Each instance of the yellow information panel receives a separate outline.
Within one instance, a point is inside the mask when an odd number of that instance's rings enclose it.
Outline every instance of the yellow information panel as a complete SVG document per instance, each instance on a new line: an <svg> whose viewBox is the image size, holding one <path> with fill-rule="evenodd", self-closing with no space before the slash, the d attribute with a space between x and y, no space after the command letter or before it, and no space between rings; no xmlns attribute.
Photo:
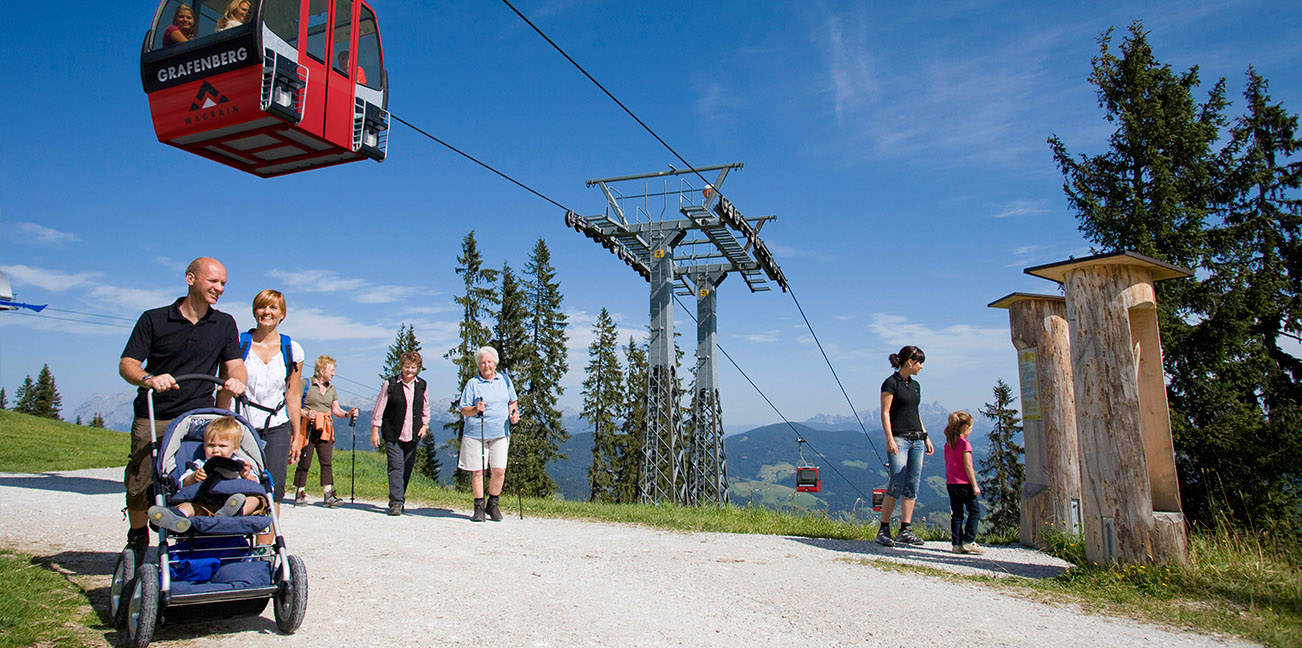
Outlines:
<svg viewBox="0 0 1302 648"><path fill-rule="evenodd" d="M1041 411L1038 396L1037 353L1034 348L1018 350L1018 359L1023 421L1036 421L1041 419Z"/></svg>

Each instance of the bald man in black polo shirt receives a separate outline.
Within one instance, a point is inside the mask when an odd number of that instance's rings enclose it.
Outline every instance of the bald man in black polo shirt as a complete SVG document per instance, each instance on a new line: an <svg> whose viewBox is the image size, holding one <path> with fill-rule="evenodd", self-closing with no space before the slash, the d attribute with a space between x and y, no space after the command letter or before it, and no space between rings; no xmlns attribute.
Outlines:
<svg viewBox="0 0 1302 648"><path fill-rule="evenodd" d="M160 436L175 417L192 409L217 406L228 407L231 397L243 393L247 376L238 339L238 329L232 316L212 308L225 290L228 275L225 267L215 259L203 257L193 260L186 269L187 294L171 305L146 311L137 321L120 359L119 373L129 383L140 387L134 405L131 452L124 478L129 523L128 544L141 559L149 543L147 527L148 489L152 481L151 448L147 392L154 389L156 434ZM186 374L219 375L225 383L214 400L212 383L192 380L179 385L173 377Z"/></svg>

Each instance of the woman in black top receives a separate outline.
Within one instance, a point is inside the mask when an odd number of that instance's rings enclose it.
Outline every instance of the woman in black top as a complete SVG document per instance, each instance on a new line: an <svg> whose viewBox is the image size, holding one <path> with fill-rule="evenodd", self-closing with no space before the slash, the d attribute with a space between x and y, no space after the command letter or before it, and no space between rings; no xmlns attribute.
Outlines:
<svg viewBox="0 0 1302 648"><path fill-rule="evenodd" d="M904 346L898 353L889 355L889 362L896 371L884 381L881 390L881 417L886 438L890 473L890 480L882 505L879 531L875 541L884 546L894 546L897 542L919 546L924 542L911 531L911 520L921 478L923 457L935 452L918 412L920 401L920 385L912 378L922 370L925 354L915 346ZM894 540L890 530L890 521L897 500L901 501L901 530Z"/></svg>

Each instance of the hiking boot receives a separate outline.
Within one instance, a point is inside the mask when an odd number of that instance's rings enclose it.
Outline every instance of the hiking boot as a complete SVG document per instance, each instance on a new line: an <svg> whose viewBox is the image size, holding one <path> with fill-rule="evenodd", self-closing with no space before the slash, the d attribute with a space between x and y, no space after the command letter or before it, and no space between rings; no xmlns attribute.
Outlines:
<svg viewBox="0 0 1302 648"><path fill-rule="evenodd" d="M214 517L232 517L241 514L246 499L246 495L238 493L230 496L221 509L214 513Z"/></svg>
<svg viewBox="0 0 1302 648"><path fill-rule="evenodd" d="M897 542L912 545L922 545L926 542L912 532L911 528L905 528L907 529L902 529L897 537Z"/></svg>
<svg viewBox="0 0 1302 648"><path fill-rule="evenodd" d="M296 507L308 505L308 501L307 496L305 491L300 490L297 493L292 506Z"/></svg>
<svg viewBox="0 0 1302 648"><path fill-rule="evenodd" d="M881 527L875 538L875 542L885 547L895 547L895 542L892 538L888 527Z"/></svg>
<svg viewBox="0 0 1302 648"><path fill-rule="evenodd" d="M160 528L166 529L178 533L183 533L189 530L191 526L191 522L187 517L172 509L166 507L154 505L148 509L148 518L151 523Z"/></svg>
<svg viewBox="0 0 1302 648"><path fill-rule="evenodd" d="M954 544L956 545L952 545L952 550L951 548L952 553L959 554L963 554L968 553L964 550L962 545Z"/></svg>
<svg viewBox="0 0 1302 648"><path fill-rule="evenodd" d="M477 501L474 505L474 510L470 520L473 522L484 522L486 518L485 504L481 501Z"/></svg>
<svg viewBox="0 0 1302 648"><path fill-rule="evenodd" d="M486 511L487 514L492 521L497 521L499 522L503 520L503 516L500 510L497 497L490 497L487 502Z"/></svg>
<svg viewBox="0 0 1302 648"><path fill-rule="evenodd" d="M328 508L333 508L343 503L343 500L336 494L332 491L329 491L323 499L323 505Z"/></svg>
<svg viewBox="0 0 1302 648"><path fill-rule="evenodd" d="M393 503L389 505L387 514L391 516L398 516L402 515L402 505L398 503Z"/></svg>
<svg viewBox="0 0 1302 648"><path fill-rule="evenodd" d="M964 553L981 555L980 554L985 554L985 550L974 542L961 545Z"/></svg>
<svg viewBox="0 0 1302 648"><path fill-rule="evenodd" d="M149 546L149 532L147 526L134 529L129 529L127 536L127 543L125 548L132 550L135 555L137 565L144 563L144 556ZM134 575L127 575L130 578Z"/></svg>

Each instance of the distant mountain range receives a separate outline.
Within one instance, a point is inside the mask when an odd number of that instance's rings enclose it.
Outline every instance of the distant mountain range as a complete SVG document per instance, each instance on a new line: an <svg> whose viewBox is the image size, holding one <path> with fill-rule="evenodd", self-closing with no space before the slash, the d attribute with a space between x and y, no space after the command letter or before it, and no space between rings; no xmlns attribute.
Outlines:
<svg viewBox="0 0 1302 648"><path fill-rule="evenodd" d="M865 517L872 489L885 487L885 444L877 409L859 412L867 437L854 416L819 415L800 423L767 425L725 437L725 447L732 502L825 511L836 515ZM572 436L560 449L567 459L549 464L548 471L565 499L582 500L590 496L587 475L592 459L593 436L586 421L571 413L561 420ZM937 513L948 515L948 500L944 482L943 429L950 410L935 402L922 405L919 411L936 447L936 454L926 458L917 511L919 517ZM96 412L103 416L108 428L126 432L131 426L133 392L95 393L73 413L88 422ZM354 430L344 421L336 421L336 447L370 450L370 410L361 408L353 439L350 435ZM806 438L805 461L818 467L823 489L818 493L795 493L795 468L801 463L797 437ZM977 462L987 454L989 423L975 411L976 427L971 437ZM431 404L431 430L440 438L448 438L441 425L455 418L442 407L443 399ZM443 483L450 482L456 457L440 449Z"/></svg>

